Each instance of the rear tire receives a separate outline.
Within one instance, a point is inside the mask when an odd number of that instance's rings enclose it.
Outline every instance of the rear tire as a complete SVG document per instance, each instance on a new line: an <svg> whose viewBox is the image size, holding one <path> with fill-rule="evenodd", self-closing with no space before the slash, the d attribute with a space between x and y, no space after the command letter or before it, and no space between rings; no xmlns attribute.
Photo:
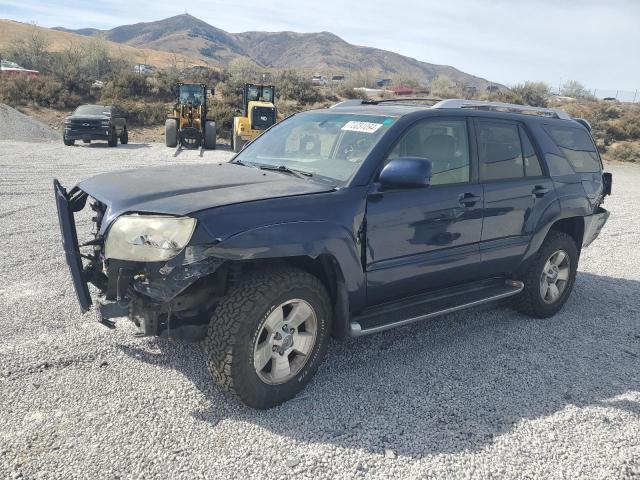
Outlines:
<svg viewBox="0 0 640 480"><path fill-rule="evenodd" d="M83 140L83 143L86 144L91 144L91 140Z"/></svg>
<svg viewBox="0 0 640 480"><path fill-rule="evenodd" d="M111 147L117 147L118 142L118 138L116 134L115 130L111 130L110 135L108 139L108 146Z"/></svg>
<svg viewBox="0 0 640 480"><path fill-rule="evenodd" d="M216 149L216 125L214 121L205 121L204 142L204 149Z"/></svg>
<svg viewBox="0 0 640 480"><path fill-rule="evenodd" d="M75 144L75 140L67 140L67 139L63 137L63 142L65 146L74 146Z"/></svg>
<svg viewBox="0 0 640 480"><path fill-rule="evenodd" d="M232 393L249 406L262 409L270 408L294 397L308 382L318 368L326 352L331 329L331 305L326 289L317 277L298 269L285 267L258 271L251 274L230 290L218 305L211 319L206 344L209 369L216 383L223 389Z"/></svg>
<svg viewBox="0 0 640 480"><path fill-rule="evenodd" d="M176 119L167 119L165 123L165 143L167 147L173 148L177 147L178 141L178 127Z"/></svg>
<svg viewBox="0 0 640 480"><path fill-rule="evenodd" d="M128 130L126 127L120 137L120 143L124 145L128 144Z"/></svg>
<svg viewBox="0 0 640 480"><path fill-rule="evenodd" d="M514 307L519 311L535 318L547 318L556 314L565 304L573 288L575 281L579 256L574 239L566 233L551 230L532 261L527 271L521 279L525 286L523 292L516 297Z"/></svg>

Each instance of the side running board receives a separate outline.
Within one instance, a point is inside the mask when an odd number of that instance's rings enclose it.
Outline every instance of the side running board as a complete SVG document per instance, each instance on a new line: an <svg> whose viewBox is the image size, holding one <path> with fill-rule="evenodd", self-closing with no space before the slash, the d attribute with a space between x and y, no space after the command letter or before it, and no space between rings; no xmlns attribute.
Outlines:
<svg viewBox="0 0 640 480"><path fill-rule="evenodd" d="M525 284L515 280L493 279L486 281L473 283L432 292L428 295L416 296L396 302L371 307L352 319L350 326L350 336L355 337L373 334L419 321L514 296L523 290Z"/></svg>

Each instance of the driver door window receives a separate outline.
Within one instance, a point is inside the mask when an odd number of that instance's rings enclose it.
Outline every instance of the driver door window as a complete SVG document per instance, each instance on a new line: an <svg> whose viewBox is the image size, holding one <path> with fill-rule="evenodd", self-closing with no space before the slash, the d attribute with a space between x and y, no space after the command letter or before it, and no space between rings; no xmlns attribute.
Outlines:
<svg viewBox="0 0 640 480"><path fill-rule="evenodd" d="M437 185L463 183L469 182L470 174L470 161L467 123L465 119L453 119L451 120L430 120L422 121L411 127L401 138L386 159L385 164L396 158L403 157L417 157L429 159L432 163L432 170L431 185Z"/></svg>

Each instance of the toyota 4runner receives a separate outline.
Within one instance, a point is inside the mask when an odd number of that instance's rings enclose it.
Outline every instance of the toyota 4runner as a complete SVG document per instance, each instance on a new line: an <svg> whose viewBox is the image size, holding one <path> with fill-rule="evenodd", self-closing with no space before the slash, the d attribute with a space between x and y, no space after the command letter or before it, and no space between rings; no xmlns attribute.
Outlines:
<svg viewBox="0 0 640 480"><path fill-rule="evenodd" d="M108 307L122 306L143 335L179 336L181 331L202 332L214 381L252 407L268 408L291 398L303 388L320 365L330 337L358 337L511 296L516 309L537 319L552 316L562 308L574 285L581 250L594 241L610 214L600 206L611 191L611 175L604 172L586 120L572 119L564 111L485 102L446 100L431 106L384 101L347 101L332 108L299 113L276 125L245 148L229 163L152 168L102 174L83 181L67 192L58 181L53 181L66 258L82 312L93 305L88 283L95 285L101 322L113 326ZM93 211L94 235L78 243L74 215L88 204Z"/></svg>

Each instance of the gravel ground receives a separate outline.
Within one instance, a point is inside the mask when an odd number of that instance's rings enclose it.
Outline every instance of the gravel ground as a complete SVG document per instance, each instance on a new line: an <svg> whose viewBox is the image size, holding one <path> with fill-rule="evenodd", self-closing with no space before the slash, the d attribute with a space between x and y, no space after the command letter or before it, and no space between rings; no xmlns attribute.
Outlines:
<svg viewBox="0 0 640 480"><path fill-rule="evenodd" d="M79 312L62 254L51 184L54 175L67 187L83 178L104 171L157 164L225 160L227 152L184 152L177 156L161 145L131 145L108 150L100 145L66 148L60 143L35 144L0 141L0 327L0 478L183 478L187 479L306 478L514 478L601 479L640 478L640 249L640 168L632 165L612 165L615 195L606 202L613 214L601 237L584 253L575 289L565 309L553 319L533 321L504 307L476 309L346 343L332 343L328 357L314 380L298 398L270 411L253 411L228 398L211 385L200 345L133 337L134 327L122 319L114 332Z"/></svg>
<svg viewBox="0 0 640 480"><path fill-rule="evenodd" d="M6 105L0 103L0 140L13 140L28 141L32 142L37 141L44 141L59 140L61 137L61 133L57 132L48 126Z"/></svg>

